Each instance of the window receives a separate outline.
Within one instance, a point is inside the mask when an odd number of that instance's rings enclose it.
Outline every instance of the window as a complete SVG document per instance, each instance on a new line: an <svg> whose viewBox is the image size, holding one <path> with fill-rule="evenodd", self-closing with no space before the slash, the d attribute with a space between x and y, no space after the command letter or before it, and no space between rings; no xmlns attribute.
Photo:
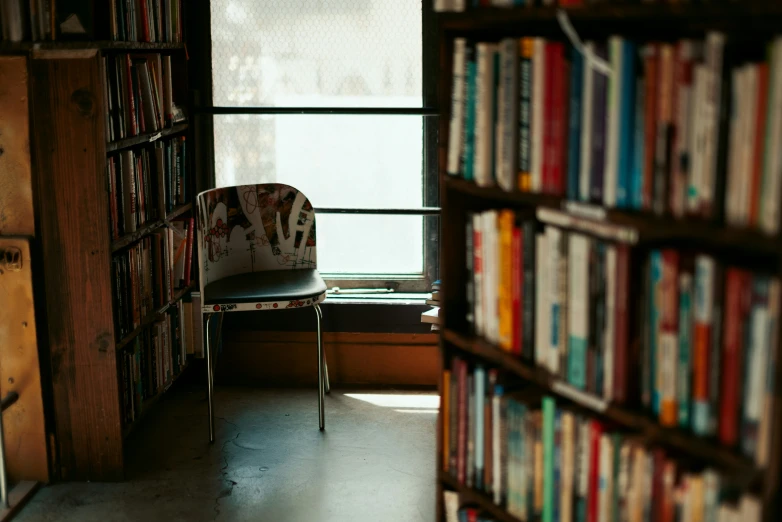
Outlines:
<svg viewBox="0 0 782 522"><path fill-rule="evenodd" d="M423 66L433 60L424 54L429 16L419 0L266 0L211 0L212 70L215 186L269 182L288 183L305 193L318 212L318 267L330 284L342 287L393 287L401 291L427 291L437 272L436 240L437 228L436 120L433 105L434 70Z"/></svg>

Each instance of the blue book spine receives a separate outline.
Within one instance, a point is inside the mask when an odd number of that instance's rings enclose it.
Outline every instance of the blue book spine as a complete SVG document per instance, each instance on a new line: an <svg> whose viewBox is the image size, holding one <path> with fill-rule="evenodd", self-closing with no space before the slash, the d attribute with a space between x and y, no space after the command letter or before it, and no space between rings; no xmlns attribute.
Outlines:
<svg viewBox="0 0 782 522"><path fill-rule="evenodd" d="M680 426L686 429L690 424L691 392L691 384L692 366L691 357L693 337L692 329L693 323L693 279L691 274L684 274L680 277L679 292L680 299L679 306L679 363L677 369L677 381L676 386L678 410L678 421Z"/></svg>
<svg viewBox="0 0 782 522"><path fill-rule="evenodd" d="M650 255L650 274L649 311L650 315L649 348L649 358L648 362L649 380L650 385L652 409L655 414L659 414L660 410L660 396L657 387L657 370L656 357L658 337L657 333L659 318L659 313L656 296L657 290L662 281L663 262L662 257L662 253L658 250L653 250Z"/></svg>
<svg viewBox="0 0 782 522"><path fill-rule="evenodd" d="M632 152L631 194L630 195L631 205L633 209L640 210L643 208L643 180L644 158L644 145L645 81L642 76L638 76L635 81L635 107L634 130L634 140Z"/></svg>
<svg viewBox="0 0 782 522"><path fill-rule="evenodd" d="M590 180L590 198L594 204L603 204L603 187L605 160L606 123L608 86L608 77L600 71L595 70L593 76L593 112L591 165ZM597 45L594 54L603 59L607 59L606 45Z"/></svg>
<svg viewBox="0 0 782 522"><path fill-rule="evenodd" d="M476 94L477 65L475 59L475 47L473 42L467 42L465 49L465 65L466 63L465 87L466 99L464 121L464 152L462 160L461 172L463 172L466 180L474 180L474 156L475 134L475 116Z"/></svg>
<svg viewBox="0 0 782 522"><path fill-rule="evenodd" d="M616 200L617 207L626 208L631 206L631 195L633 163L633 155L635 103L635 86L636 51L635 44L623 39L622 46L622 75L620 79L620 96L618 172Z"/></svg>
<svg viewBox="0 0 782 522"><path fill-rule="evenodd" d="M478 490L483 490L484 486L483 482L484 474L484 408L486 384L486 372L482 365L476 365L474 372L475 386L475 406L474 411L475 419L474 426L475 432L474 436L475 446L474 456L475 460L475 488Z"/></svg>
<svg viewBox="0 0 782 522"><path fill-rule="evenodd" d="M581 134L583 75L584 58L580 51L573 46L570 76L571 83L570 87L569 132L568 144L569 146L567 168L568 168L567 197L571 200L579 200L579 192L580 156Z"/></svg>

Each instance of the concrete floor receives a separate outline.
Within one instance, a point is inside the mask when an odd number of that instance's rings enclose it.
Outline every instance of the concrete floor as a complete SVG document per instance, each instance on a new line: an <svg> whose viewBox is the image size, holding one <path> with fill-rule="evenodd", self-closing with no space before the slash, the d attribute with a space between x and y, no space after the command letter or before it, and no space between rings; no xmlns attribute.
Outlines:
<svg viewBox="0 0 782 522"><path fill-rule="evenodd" d="M208 445L205 396L199 388L184 388L167 395L129 438L127 459L128 479L125 483L68 483L42 488L16 518L17 522L58 521L210 521L403 521L429 522L435 519L435 395L410 392L334 390L326 399L326 432L317 430L317 399L316 390L279 390L221 387L216 392L216 444Z"/></svg>

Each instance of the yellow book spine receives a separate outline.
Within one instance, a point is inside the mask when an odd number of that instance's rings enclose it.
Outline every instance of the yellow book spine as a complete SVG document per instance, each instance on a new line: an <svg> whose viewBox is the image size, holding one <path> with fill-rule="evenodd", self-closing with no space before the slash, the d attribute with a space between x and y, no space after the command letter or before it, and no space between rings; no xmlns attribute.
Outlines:
<svg viewBox="0 0 782 522"><path fill-rule="evenodd" d="M498 217L500 245L499 254L499 273L497 293L498 299L497 307L499 316L499 343L502 350L512 351L512 341L513 319L512 301L510 293L512 274L512 240L514 220L514 212L510 210L502 210Z"/></svg>

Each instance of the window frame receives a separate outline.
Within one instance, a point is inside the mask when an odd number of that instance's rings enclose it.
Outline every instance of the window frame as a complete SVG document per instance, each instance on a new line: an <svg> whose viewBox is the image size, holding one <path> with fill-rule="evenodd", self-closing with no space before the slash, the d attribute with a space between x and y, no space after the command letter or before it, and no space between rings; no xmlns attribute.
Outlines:
<svg viewBox="0 0 782 522"><path fill-rule="evenodd" d="M200 72L200 81L202 88L194 93L198 131L206 144L205 152L208 156L207 167L199 175L202 187L214 188L216 184L216 173L214 147L214 116L232 114L263 114L272 115L287 114L364 115L370 117L374 115L415 115L423 117L423 155L422 168L423 204L421 208L385 209L353 208L315 208L315 214L403 215L419 215L423 217L423 270L421 275L399 274L322 274L329 288L338 287L344 289L391 289L396 292L425 293L431 291L431 285L439 276L439 246L440 210L439 205L437 80L439 64L438 56L436 15L433 10L433 0L421 0L422 28L422 106L418 108L348 108L326 107L244 107L216 106L213 102L212 67L212 34L210 6L206 6L205 12L208 38L203 50L209 69Z"/></svg>

